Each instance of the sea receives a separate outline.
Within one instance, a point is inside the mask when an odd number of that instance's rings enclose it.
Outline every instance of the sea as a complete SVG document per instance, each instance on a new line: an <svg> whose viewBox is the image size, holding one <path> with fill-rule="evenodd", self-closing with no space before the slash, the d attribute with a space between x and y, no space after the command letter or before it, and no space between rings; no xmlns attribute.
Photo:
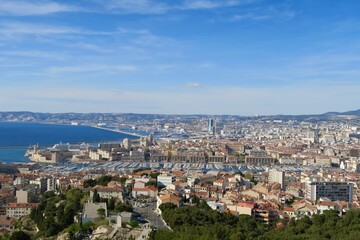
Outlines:
<svg viewBox="0 0 360 240"><path fill-rule="evenodd" d="M0 122L0 162L4 162L8 163L15 162L29 162L28 158L24 156L25 153L28 148L36 144L40 146L50 146L60 142L65 143L80 143L84 142L89 143L98 143L111 141L116 142L121 141L125 138L136 138L134 136L116 132L85 126L77 125L79 126L68 125L22 122Z"/></svg>

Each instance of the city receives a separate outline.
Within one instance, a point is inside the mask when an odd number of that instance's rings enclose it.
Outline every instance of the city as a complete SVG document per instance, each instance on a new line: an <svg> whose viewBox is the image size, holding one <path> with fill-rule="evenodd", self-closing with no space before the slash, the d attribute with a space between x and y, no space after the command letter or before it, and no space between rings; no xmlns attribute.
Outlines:
<svg viewBox="0 0 360 240"><path fill-rule="evenodd" d="M48 235L59 234L60 239L70 237L66 234L82 234L92 239L110 237L114 239L148 236L153 230L171 229L172 223L165 222L171 217L162 215L162 204L170 203L179 207L192 206L203 200L211 210L235 216L246 215L255 221L273 228L292 219L298 220L332 210L339 212L339 217L354 209L360 208L360 194L358 187L360 180L360 122L355 115L351 119L333 120L281 120L267 116L241 117L217 116L213 118L206 116L187 116L183 119L178 116L158 116L153 120L131 121L132 130L136 129L146 136L124 139L120 142L101 143L97 145L60 143L46 148L36 145L27 151L30 162L14 164L17 174L1 174L2 213L4 217L3 229L10 232L14 230L17 222L20 218L24 229L34 231L35 218L27 218L44 202L44 195L57 196L69 191L80 190L82 195L81 201L84 206L79 208L78 213L72 212L75 218L68 223L102 223L94 232L79 232L75 230L60 234L62 227L58 226ZM92 125L115 131L119 126L126 125L130 126L130 122L118 120L116 126L103 121L92 121ZM103 216L99 216L99 209L104 209ZM125 227L124 222L136 227ZM83 124L80 119L76 119L77 124Z"/></svg>
<svg viewBox="0 0 360 240"><path fill-rule="evenodd" d="M360 235L360 13L360 1L351 0L78 0L0 0L0 240L304 240L358 240Z"/></svg>

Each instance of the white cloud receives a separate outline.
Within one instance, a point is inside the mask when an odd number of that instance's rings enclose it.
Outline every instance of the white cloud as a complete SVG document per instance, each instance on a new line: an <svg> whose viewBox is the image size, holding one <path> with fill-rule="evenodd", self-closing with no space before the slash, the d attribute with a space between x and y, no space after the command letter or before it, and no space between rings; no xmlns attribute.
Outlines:
<svg viewBox="0 0 360 240"><path fill-rule="evenodd" d="M2 22L4 23L0 23L0 34L3 35L10 35L25 34L23 35L30 34L40 35L57 34L66 34L79 33L80 31L79 29L71 28L70 27L54 26L42 24L31 24L20 22Z"/></svg>
<svg viewBox="0 0 360 240"><path fill-rule="evenodd" d="M176 3L170 1L148 0L101 0L81 1L86 3L86 7L80 7L77 5L70 5L48 0L33 0L29 1L21 0L1 0L0 9L0 15L23 16L40 15L44 15L65 12L75 12L79 11L86 12L102 12L124 14L162 14L174 10L191 10L212 9L235 6L252 2L255 0L183 0Z"/></svg>
<svg viewBox="0 0 360 240"><path fill-rule="evenodd" d="M95 3L99 4L109 11L122 14L161 14L166 13L173 10L191 10L212 9L228 7L240 5L250 3L254 0L193 0L187 0L177 1L175 4L174 1L142 0L94 0Z"/></svg>
<svg viewBox="0 0 360 240"><path fill-rule="evenodd" d="M138 68L136 66L128 65L100 65L92 64L94 65L76 66L70 66L56 67L52 67L48 69L48 73L52 74L69 73L74 73L95 72L132 72L137 71Z"/></svg>
<svg viewBox="0 0 360 240"><path fill-rule="evenodd" d="M64 35L62 36L81 35L115 35L120 33L118 31L110 32L91 31L89 30L71 27L65 26L56 25L40 24L35 24L23 22L18 22L12 21L14 22L0 22L0 36L10 38L8 37L32 35L43 36L48 35L57 36Z"/></svg>
<svg viewBox="0 0 360 240"><path fill-rule="evenodd" d="M259 21L268 19L273 17L274 16L266 15L256 15L253 13L246 13L248 14L240 15L235 15L230 18L230 21L239 21L248 20Z"/></svg>
<svg viewBox="0 0 360 240"><path fill-rule="evenodd" d="M141 35L145 35L150 34L149 30L145 29L131 29L120 27L118 29L118 33L123 34L128 34Z"/></svg>
<svg viewBox="0 0 360 240"><path fill-rule="evenodd" d="M166 4L150 0L99 0L95 2L97 2L104 6L106 9L114 12L123 13L130 13L151 14L158 14L167 12L169 10L169 6Z"/></svg>
<svg viewBox="0 0 360 240"><path fill-rule="evenodd" d="M40 58L48 58L50 59L63 60L70 56L69 55L65 53L61 52L40 51L34 50L25 50L21 51L13 50L11 51L0 51L0 55L7 56L13 56L18 58L19 59L18 57L27 58L35 58L33 59Z"/></svg>
<svg viewBox="0 0 360 240"><path fill-rule="evenodd" d="M266 7L256 7L248 9L237 9L237 11L234 15L228 16L227 15L220 18L218 19L220 20L232 22L249 21L262 21L272 19L279 19L286 20L294 18L296 16L296 12L289 7L288 5L284 5L280 4L275 7L274 6Z"/></svg>
<svg viewBox="0 0 360 240"><path fill-rule="evenodd" d="M79 10L76 7L57 3L56 2L46 1L31 0L27 1L9 0L1 0L0 7L0 15L13 15L17 16L38 15L43 15L56 13L61 12L67 12Z"/></svg>
<svg viewBox="0 0 360 240"><path fill-rule="evenodd" d="M181 8L186 10L190 9L194 10L199 9L211 9L218 8L235 6L246 3L251 2L251 1L228 0L219 1L209 0L208 0L186 0Z"/></svg>
<svg viewBox="0 0 360 240"><path fill-rule="evenodd" d="M188 83L184 86L187 88L199 88L201 85L198 83Z"/></svg>

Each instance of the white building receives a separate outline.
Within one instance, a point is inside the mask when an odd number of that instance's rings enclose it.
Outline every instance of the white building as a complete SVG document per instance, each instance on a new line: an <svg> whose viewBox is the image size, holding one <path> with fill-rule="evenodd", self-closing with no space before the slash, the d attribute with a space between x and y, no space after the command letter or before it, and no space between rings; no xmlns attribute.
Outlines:
<svg viewBox="0 0 360 240"><path fill-rule="evenodd" d="M130 150L131 148L131 140L129 138L125 138L123 141L123 145L125 149Z"/></svg>
<svg viewBox="0 0 360 240"><path fill-rule="evenodd" d="M340 182L309 182L311 183L307 184L307 188L306 197L311 201L315 201L319 199L320 198L327 198L331 201L341 201L352 202L353 194L353 185L352 183Z"/></svg>
<svg viewBox="0 0 360 240"><path fill-rule="evenodd" d="M158 176L157 177L157 186L160 187L165 187L169 185L170 184L175 181L176 177L170 174L162 174Z"/></svg>
<svg viewBox="0 0 360 240"><path fill-rule="evenodd" d="M23 203L8 203L5 208L6 208L6 216L9 217L19 218L23 216L29 215L31 213L31 209L36 207L37 205L38 204L30 203L27 204Z"/></svg>
<svg viewBox="0 0 360 240"><path fill-rule="evenodd" d="M273 169L269 171L269 177L268 179L269 183L280 183L281 185L282 190L285 190L285 172L281 170L280 170Z"/></svg>
<svg viewBox="0 0 360 240"><path fill-rule="evenodd" d="M28 191L22 190L17 190L16 193L16 197L18 205L20 203L25 203L25 204L29 202L28 197Z"/></svg>
<svg viewBox="0 0 360 240"><path fill-rule="evenodd" d="M38 185L40 189L40 192L43 193L46 191L47 191L47 178L41 177L39 178L38 178L34 180L30 180L30 184Z"/></svg>
<svg viewBox="0 0 360 240"><path fill-rule="evenodd" d="M226 204L224 203L212 201L208 201L207 204L210 208L219 212L224 212L226 209Z"/></svg>
<svg viewBox="0 0 360 240"><path fill-rule="evenodd" d="M97 186L93 188L92 188L90 192L90 198L92 199L94 195L94 191L96 190L99 195L100 198L109 199L113 198L123 200L123 191L122 187L118 186L113 187Z"/></svg>
<svg viewBox="0 0 360 240"><path fill-rule="evenodd" d="M56 191L56 185L57 187L56 180L57 179L52 178L48 178L47 181L47 191Z"/></svg>

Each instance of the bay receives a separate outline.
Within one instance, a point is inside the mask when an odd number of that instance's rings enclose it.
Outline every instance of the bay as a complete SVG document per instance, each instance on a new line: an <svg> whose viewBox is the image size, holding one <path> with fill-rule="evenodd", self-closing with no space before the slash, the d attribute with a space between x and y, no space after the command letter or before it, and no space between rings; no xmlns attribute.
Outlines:
<svg viewBox="0 0 360 240"><path fill-rule="evenodd" d="M67 143L92 142L115 141L121 141L125 138L135 138L134 136L96 128L85 126L60 125L54 124L28 123L26 122L0 122L0 161L7 162L24 162L29 160L24 157L27 147L37 144L41 146L46 146L55 144L60 142Z"/></svg>

